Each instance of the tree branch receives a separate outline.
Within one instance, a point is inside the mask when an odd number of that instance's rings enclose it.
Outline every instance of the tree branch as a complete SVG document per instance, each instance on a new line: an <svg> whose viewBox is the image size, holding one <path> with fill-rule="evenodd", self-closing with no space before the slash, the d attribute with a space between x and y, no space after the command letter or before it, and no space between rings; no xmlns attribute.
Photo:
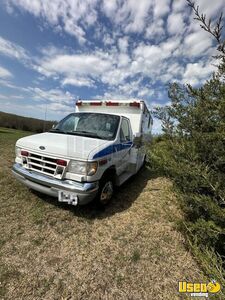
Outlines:
<svg viewBox="0 0 225 300"><path fill-rule="evenodd" d="M201 14L199 11L199 6L196 6L194 2L191 0L187 0L188 5L189 5L194 12L195 16L196 16L194 19L198 20L200 23L201 28L210 33L216 40L218 44L217 50L222 53L225 54L225 40L222 40L221 34L222 36L223 22L223 15L221 12L220 16L217 21L215 26L213 28L211 18L207 19L205 14Z"/></svg>

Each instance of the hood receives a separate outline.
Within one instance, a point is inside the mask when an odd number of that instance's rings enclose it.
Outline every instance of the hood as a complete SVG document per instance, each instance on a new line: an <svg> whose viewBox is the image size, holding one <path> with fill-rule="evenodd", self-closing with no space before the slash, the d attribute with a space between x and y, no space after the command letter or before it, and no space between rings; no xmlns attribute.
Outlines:
<svg viewBox="0 0 225 300"><path fill-rule="evenodd" d="M90 153L95 150L101 149L103 145L107 145L110 144L110 141L80 136L62 134L54 133L46 132L48 133L43 133L29 136L22 138L17 141L16 146L28 150L36 152L43 154L50 155L57 157L67 158L82 159L87 160ZM45 148L44 150L39 149L41 146Z"/></svg>

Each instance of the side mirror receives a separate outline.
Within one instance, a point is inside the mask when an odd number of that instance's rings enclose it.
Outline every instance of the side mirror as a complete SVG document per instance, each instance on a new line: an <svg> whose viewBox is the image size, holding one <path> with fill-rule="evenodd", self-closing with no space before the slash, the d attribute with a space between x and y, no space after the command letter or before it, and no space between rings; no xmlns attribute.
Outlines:
<svg viewBox="0 0 225 300"><path fill-rule="evenodd" d="M133 140L133 142L134 146L138 148L141 147L142 143L142 137L137 135L134 135Z"/></svg>

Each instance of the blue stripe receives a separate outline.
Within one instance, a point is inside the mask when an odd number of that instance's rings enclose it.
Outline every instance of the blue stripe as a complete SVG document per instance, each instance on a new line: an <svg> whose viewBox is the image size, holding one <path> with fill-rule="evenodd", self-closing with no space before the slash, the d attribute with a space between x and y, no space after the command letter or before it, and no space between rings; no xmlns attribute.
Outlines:
<svg viewBox="0 0 225 300"><path fill-rule="evenodd" d="M132 146L132 142L128 142L124 144L117 144L111 145L107 147L96 153L93 157L93 159L94 159L106 156L107 155L120 151L131 147Z"/></svg>

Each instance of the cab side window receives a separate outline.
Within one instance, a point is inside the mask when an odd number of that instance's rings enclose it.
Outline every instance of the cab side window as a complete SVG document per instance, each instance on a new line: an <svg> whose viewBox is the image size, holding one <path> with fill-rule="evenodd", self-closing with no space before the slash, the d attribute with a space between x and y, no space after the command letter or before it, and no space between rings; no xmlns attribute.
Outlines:
<svg viewBox="0 0 225 300"><path fill-rule="evenodd" d="M121 142L124 142L131 141L131 135L130 128L128 120L124 119L122 119L121 127L120 132L120 138Z"/></svg>

